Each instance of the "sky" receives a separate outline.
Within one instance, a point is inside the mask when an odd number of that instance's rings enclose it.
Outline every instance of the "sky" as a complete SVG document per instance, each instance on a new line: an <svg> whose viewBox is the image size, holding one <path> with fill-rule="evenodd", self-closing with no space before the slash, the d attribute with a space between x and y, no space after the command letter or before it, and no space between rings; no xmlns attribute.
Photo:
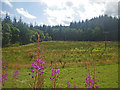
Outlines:
<svg viewBox="0 0 120 90"><path fill-rule="evenodd" d="M95 17L97 17L101 15L105 15L106 14L113 17L118 17L118 4L119 0L1 0L0 6L2 6L0 12L1 17L4 18L7 12L9 14L11 18L16 17L18 21L21 15L22 19L22 21L27 23L30 24L30 23L40 25L44 25L42 24L48 25L52 25L50 26L57 25L63 25L68 26L73 20L73 22L76 21L76 22L88 19L89 20Z"/></svg>

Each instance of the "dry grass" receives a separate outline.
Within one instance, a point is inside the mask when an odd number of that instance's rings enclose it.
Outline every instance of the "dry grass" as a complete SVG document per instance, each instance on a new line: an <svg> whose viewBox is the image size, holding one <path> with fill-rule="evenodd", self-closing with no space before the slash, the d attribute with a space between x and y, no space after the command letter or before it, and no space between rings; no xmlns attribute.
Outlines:
<svg viewBox="0 0 120 90"><path fill-rule="evenodd" d="M8 66L10 68L14 68L18 69L23 68L30 68L31 64L26 64L24 65L16 63L9 63Z"/></svg>

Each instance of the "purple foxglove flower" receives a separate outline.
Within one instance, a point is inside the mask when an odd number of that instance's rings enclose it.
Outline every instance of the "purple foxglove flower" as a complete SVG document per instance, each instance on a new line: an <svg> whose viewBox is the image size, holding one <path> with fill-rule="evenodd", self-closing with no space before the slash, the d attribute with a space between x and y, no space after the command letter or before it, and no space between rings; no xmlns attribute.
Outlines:
<svg viewBox="0 0 120 90"><path fill-rule="evenodd" d="M55 73L58 73L57 69L56 71L55 69Z"/></svg>
<svg viewBox="0 0 120 90"><path fill-rule="evenodd" d="M93 82L93 79L91 79L90 82Z"/></svg>
<svg viewBox="0 0 120 90"><path fill-rule="evenodd" d="M33 67L30 68L33 69Z"/></svg>
<svg viewBox="0 0 120 90"><path fill-rule="evenodd" d="M7 75L8 75L8 73L4 74Z"/></svg>
<svg viewBox="0 0 120 90"><path fill-rule="evenodd" d="M34 72L33 68L31 71L32 72Z"/></svg>
<svg viewBox="0 0 120 90"><path fill-rule="evenodd" d="M33 62L35 60L33 57Z"/></svg>
<svg viewBox="0 0 120 90"><path fill-rule="evenodd" d="M2 74L2 78L6 81L7 81L7 77L8 73L4 74L6 75Z"/></svg>
<svg viewBox="0 0 120 90"><path fill-rule="evenodd" d="M55 76L58 77L58 76L59 75Z"/></svg>
<svg viewBox="0 0 120 90"><path fill-rule="evenodd" d="M94 85L96 83L92 82L91 81L91 85Z"/></svg>
<svg viewBox="0 0 120 90"><path fill-rule="evenodd" d="M16 77L19 73L19 71L17 69L15 72L14 70L13 76Z"/></svg>
<svg viewBox="0 0 120 90"><path fill-rule="evenodd" d="M38 67L39 70L42 70L40 69L42 68Z"/></svg>
<svg viewBox="0 0 120 90"><path fill-rule="evenodd" d="M33 66L33 63L30 65Z"/></svg>
<svg viewBox="0 0 120 90"><path fill-rule="evenodd" d="M95 85L95 88L98 88L99 86L100 85Z"/></svg>
<svg viewBox="0 0 120 90"><path fill-rule="evenodd" d="M70 87L71 86L69 81L68 83L67 81L67 87Z"/></svg>
<svg viewBox="0 0 120 90"><path fill-rule="evenodd" d="M92 86L89 86L89 88L92 88Z"/></svg>
<svg viewBox="0 0 120 90"><path fill-rule="evenodd" d="M55 79L55 77L52 78Z"/></svg>
<svg viewBox="0 0 120 90"><path fill-rule="evenodd" d="M52 72L51 76L55 75L53 74Z"/></svg>
<svg viewBox="0 0 120 90"><path fill-rule="evenodd" d="M44 69L44 66L41 68Z"/></svg>
<svg viewBox="0 0 120 90"><path fill-rule="evenodd" d="M6 75L2 75L2 78L6 77L4 76Z"/></svg>
<svg viewBox="0 0 120 90"><path fill-rule="evenodd" d="M90 84L90 82L88 81L85 82L88 84Z"/></svg>
<svg viewBox="0 0 120 90"><path fill-rule="evenodd" d="M7 78L5 78L5 81L7 81Z"/></svg>
<svg viewBox="0 0 120 90"><path fill-rule="evenodd" d="M85 79L88 81L91 79L87 78Z"/></svg>
<svg viewBox="0 0 120 90"><path fill-rule="evenodd" d="M36 58L36 62L39 62L38 58L37 60Z"/></svg>
<svg viewBox="0 0 120 90"><path fill-rule="evenodd" d="M52 67L52 73L54 71Z"/></svg>
<svg viewBox="0 0 120 90"><path fill-rule="evenodd" d="M34 60L32 64L36 63L34 62Z"/></svg>
<svg viewBox="0 0 120 90"><path fill-rule="evenodd" d="M58 69L58 73L60 70L61 69Z"/></svg>
<svg viewBox="0 0 120 90"><path fill-rule="evenodd" d="M38 69L36 66L35 69Z"/></svg>
<svg viewBox="0 0 120 90"><path fill-rule="evenodd" d="M77 88L75 84L73 88Z"/></svg>

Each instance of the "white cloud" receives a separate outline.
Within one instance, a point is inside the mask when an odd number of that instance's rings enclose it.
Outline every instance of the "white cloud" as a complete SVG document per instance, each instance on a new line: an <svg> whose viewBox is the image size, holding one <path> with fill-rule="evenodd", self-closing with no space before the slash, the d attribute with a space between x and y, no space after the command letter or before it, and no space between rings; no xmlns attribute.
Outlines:
<svg viewBox="0 0 120 90"><path fill-rule="evenodd" d="M9 14L7 15L12 16L14 15L8 12L4 11L1 10L0 13L0 15L4 15Z"/></svg>
<svg viewBox="0 0 120 90"><path fill-rule="evenodd" d="M36 19L36 17L30 14L22 8L17 8L16 11L20 14L26 17L27 18L32 19Z"/></svg>
<svg viewBox="0 0 120 90"><path fill-rule="evenodd" d="M99 15L103 15L105 10L105 5L103 4L89 4L85 6L85 11L81 16L81 17L83 20L88 19L90 19L94 17L98 17ZM81 11L81 13L82 13L82 12Z"/></svg>
<svg viewBox="0 0 120 90"><path fill-rule="evenodd" d="M106 14L114 16L118 16L118 8L117 4L119 0L58 0L60 1L56 0L12 0L12 2L39 2L43 5L45 6L44 13L45 17L47 18L46 23L48 20L48 23L46 24L52 25L56 25L60 24L65 25L69 25L70 22L75 21L90 19L94 17L99 17L97 16ZM22 10L18 10L22 12L20 13L27 12L29 14L28 12L21 9ZM26 17L30 15L21 14L24 15Z"/></svg>
<svg viewBox="0 0 120 90"><path fill-rule="evenodd" d="M73 20L72 13L70 13L74 11L72 9L66 10L67 9L63 10L65 9L57 10L52 10L48 8L45 10L45 14L46 13L49 23L52 25L53 25L57 24L55 25L60 24L65 24L65 20L67 22L71 22Z"/></svg>
<svg viewBox="0 0 120 90"><path fill-rule="evenodd" d="M9 2L12 0L0 0L11 7L13 7L13 5Z"/></svg>
<svg viewBox="0 0 120 90"><path fill-rule="evenodd" d="M0 13L1 15L5 15L6 13L6 11L1 11Z"/></svg>
<svg viewBox="0 0 120 90"><path fill-rule="evenodd" d="M68 22L83 20L90 19L94 17L96 17L100 15L103 15L105 11L105 3L90 3L90 0L83 0L85 1L81 0L58 0L60 1L54 0L41 0L41 3L46 5L47 6L45 10L44 11L45 14L48 20L49 24L54 25L61 24L65 25L69 25Z"/></svg>

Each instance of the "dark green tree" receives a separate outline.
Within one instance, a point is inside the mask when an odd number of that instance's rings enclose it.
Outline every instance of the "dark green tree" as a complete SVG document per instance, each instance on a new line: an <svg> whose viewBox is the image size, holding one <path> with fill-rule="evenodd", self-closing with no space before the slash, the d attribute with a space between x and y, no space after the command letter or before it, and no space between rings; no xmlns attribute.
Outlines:
<svg viewBox="0 0 120 90"><path fill-rule="evenodd" d="M2 28L2 45L4 46L10 43L11 39L11 30L9 24L5 23Z"/></svg>

